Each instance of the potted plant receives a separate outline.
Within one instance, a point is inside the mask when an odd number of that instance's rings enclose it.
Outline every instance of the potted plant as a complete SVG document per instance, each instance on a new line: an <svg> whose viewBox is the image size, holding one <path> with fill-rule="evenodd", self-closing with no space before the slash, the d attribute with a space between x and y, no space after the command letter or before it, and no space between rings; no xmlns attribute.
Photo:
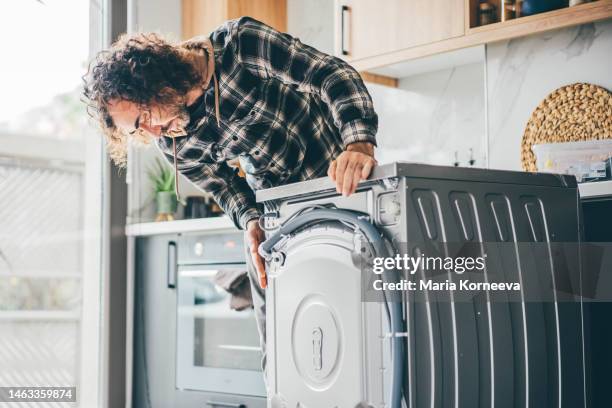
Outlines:
<svg viewBox="0 0 612 408"><path fill-rule="evenodd" d="M153 184L155 197L157 215L155 221L167 221L174 220L174 214L177 209L177 198L175 192L175 177L172 169L167 166L164 166L158 158L156 158L157 168L155 169L149 169L148 173L150 179Z"/></svg>

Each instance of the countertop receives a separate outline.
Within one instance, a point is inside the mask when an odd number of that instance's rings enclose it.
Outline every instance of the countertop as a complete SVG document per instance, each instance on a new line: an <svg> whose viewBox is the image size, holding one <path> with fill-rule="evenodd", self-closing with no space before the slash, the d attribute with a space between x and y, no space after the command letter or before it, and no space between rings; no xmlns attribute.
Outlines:
<svg viewBox="0 0 612 408"><path fill-rule="evenodd" d="M226 216L216 217L157 222L151 222L132 224L126 226L126 236L143 236L175 233L196 232L205 232L221 230L229 231L238 231L232 222L230 218Z"/></svg>
<svg viewBox="0 0 612 408"><path fill-rule="evenodd" d="M577 184L581 198L592 198L606 196L612 196L612 180L603 181Z"/></svg>

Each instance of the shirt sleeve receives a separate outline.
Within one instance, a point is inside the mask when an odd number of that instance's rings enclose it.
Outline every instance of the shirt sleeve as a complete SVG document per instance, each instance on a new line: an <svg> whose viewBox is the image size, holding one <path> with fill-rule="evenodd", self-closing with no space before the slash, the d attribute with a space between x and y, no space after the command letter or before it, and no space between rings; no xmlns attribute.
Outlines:
<svg viewBox="0 0 612 408"><path fill-rule="evenodd" d="M358 72L348 64L337 57L326 54L300 42L299 39L278 31L250 17L243 17L235 21L231 30L233 41L231 41L238 62L252 73L263 78L276 78L289 85L295 86L298 90L318 95L329 107L336 125L339 129L345 146L355 142L369 142L376 145L375 137L378 126L378 116L374 110L372 100Z"/></svg>
<svg viewBox="0 0 612 408"><path fill-rule="evenodd" d="M231 167L225 163L210 163L198 161L179 161L177 164L179 172L184 175L195 185L202 190L211 194L216 202L232 220L235 226L239 229L246 229L246 225L249 221L260 217L261 212L256 203L254 192L250 188L244 178L238 176L238 170ZM172 163L173 158L165 154L166 158Z"/></svg>

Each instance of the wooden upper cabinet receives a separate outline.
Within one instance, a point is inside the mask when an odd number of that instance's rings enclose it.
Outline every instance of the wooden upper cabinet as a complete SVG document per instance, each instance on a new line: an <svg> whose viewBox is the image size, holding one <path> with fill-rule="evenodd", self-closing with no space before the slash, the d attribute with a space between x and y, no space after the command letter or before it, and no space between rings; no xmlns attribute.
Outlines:
<svg viewBox="0 0 612 408"><path fill-rule="evenodd" d="M404 49L464 35L465 31L465 0L336 0L335 23L336 30L335 41L335 54L347 60L353 61L393 52Z"/></svg>
<svg viewBox="0 0 612 408"><path fill-rule="evenodd" d="M280 31L285 32L287 27L287 13L286 0L182 0L182 39L188 39L198 35L204 35L208 34L224 22L228 20L244 16L250 16L267 24Z"/></svg>

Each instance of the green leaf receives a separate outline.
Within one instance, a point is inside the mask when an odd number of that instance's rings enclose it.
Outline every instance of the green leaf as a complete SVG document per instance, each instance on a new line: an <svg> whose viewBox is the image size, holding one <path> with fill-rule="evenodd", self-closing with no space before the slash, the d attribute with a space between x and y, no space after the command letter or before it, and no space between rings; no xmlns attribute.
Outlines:
<svg viewBox="0 0 612 408"><path fill-rule="evenodd" d="M147 171L149 179L153 185L155 192L174 191L174 170L167 165L162 164L158 157L156 160L156 165L154 169L150 168Z"/></svg>

